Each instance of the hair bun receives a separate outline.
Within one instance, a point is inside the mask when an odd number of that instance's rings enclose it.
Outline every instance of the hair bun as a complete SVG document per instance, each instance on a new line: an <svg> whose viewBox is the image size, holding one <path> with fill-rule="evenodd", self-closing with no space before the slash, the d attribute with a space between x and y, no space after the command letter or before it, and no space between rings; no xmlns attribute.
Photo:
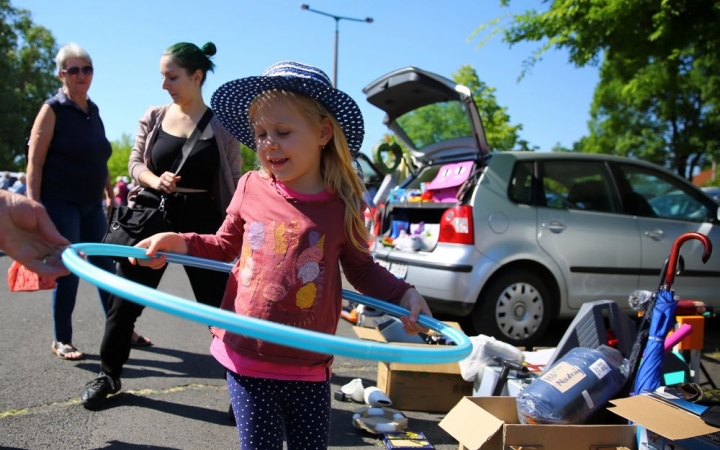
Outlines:
<svg viewBox="0 0 720 450"><path fill-rule="evenodd" d="M207 42L207 43L203 45L202 50L203 53L209 57L214 56L216 53L216 48L215 44L211 42Z"/></svg>

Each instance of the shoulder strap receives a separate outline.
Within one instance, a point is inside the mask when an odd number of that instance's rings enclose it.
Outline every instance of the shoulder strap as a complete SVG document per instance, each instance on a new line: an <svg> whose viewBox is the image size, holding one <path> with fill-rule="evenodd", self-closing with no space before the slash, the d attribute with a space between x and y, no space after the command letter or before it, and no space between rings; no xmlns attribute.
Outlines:
<svg viewBox="0 0 720 450"><path fill-rule="evenodd" d="M213 115L212 109L208 108L198 123L196 127L182 148L182 158L173 173L178 174L187 159L187 158L199 139L200 136L208 124Z"/></svg>

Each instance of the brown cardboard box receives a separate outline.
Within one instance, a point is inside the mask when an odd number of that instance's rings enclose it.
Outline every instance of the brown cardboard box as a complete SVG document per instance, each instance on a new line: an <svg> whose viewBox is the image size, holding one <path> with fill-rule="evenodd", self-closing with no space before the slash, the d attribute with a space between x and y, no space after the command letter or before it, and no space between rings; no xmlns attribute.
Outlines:
<svg viewBox="0 0 720 450"><path fill-rule="evenodd" d="M657 448L699 449L720 448L720 429L706 424L699 416L660 398L664 396L669 399L676 398L668 394L656 393L658 394L646 394L609 401L614 406L607 409L647 429L651 433L645 433L652 439L654 434L664 438L658 440Z"/></svg>
<svg viewBox="0 0 720 450"><path fill-rule="evenodd" d="M596 450L608 448L626 448L630 450L637 450L636 427L629 425L525 425L519 423L516 407L516 397L465 397L446 415L439 425L459 442L461 450L502 450L510 448L519 448L530 450Z"/></svg>
<svg viewBox="0 0 720 450"><path fill-rule="evenodd" d="M378 362L377 386L392 400L392 408L411 411L440 412L447 412L464 396L472 394L473 383L465 381L461 376L458 362L441 364L414 364L391 362ZM386 342L381 333L375 329L360 327L354 327L354 331L360 338L382 342ZM445 322L453 327L460 328L457 323ZM419 345L417 344L392 344L396 345Z"/></svg>

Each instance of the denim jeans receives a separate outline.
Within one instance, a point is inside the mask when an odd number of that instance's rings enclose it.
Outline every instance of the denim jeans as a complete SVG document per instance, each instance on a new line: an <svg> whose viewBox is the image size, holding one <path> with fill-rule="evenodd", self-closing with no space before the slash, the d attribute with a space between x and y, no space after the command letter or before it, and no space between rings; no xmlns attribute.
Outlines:
<svg viewBox="0 0 720 450"><path fill-rule="evenodd" d="M60 233L72 243L89 242L102 242L107 225L103 203L83 204L77 204L72 202L52 200L43 200L42 202L50 217ZM56 287L53 291L52 300L55 340L66 343L72 342L72 314L74 310L79 282L79 278L73 274L58 278ZM91 263L111 273L115 273L115 264L110 257L90 256L89 259ZM108 292L98 289L101 303L104 313L107 314L110 296Z"/></svg>

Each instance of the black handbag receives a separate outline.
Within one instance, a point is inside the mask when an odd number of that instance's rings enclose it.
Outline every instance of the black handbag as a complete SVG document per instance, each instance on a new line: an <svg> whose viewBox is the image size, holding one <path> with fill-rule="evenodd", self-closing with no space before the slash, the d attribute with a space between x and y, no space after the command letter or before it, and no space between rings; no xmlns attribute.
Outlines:
<svg viewBox="0 0 720 450"><path fill-rule="evenodd" d="M152 189L145 188L139 192L135 202L137 206L131 207L121 205L113 207L108 217L108 225L102 243L133 246L144 239L158 233L169 231L169 226L166 217L166 205L167 197L163 194ZM176 175L179 172L213 114L212 110L208 108L195 129L182 148L182 157L175 171ZM116 260L121 261L126 260L126 257L117 257Z"/></svg>
<svg viewBox="0 0 720 450"><path fill-rule="evenodd" d="M166 198L163 194L160 198L158 207L144 207L140 208L136 207L131 208L127 206L123 205L113 207L108 219L108 226L102 243L133 246L142 240L155 234L168 231L168 227L166 217L165 204ZM147 191L143 190L137 195L142 198Z"/></svg>

